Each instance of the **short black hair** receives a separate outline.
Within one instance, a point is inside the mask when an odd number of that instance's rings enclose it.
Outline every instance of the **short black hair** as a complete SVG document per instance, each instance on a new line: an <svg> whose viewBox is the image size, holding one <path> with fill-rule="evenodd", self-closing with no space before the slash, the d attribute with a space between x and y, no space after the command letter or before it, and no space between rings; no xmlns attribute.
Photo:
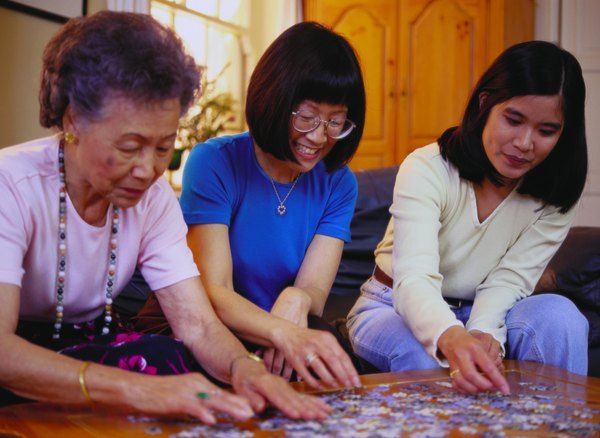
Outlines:
<svg viewBox="0 0 600 438"><path fill-rule="evenodd" d="M116 93L140 102L153 102L175 98L179 100L182 114L187 111L200 87L200 71L192 56L187 53L181 40L174 32L154 19L150 15L125 12L102 11L88 17L73 18L60 28L44 49L40 94L39 92L41 126L62 128L63 116L69 104L79 114L89 119L97 117L101 113L106 96Z"/></svg>
<svg viewBox="0 0 600 438"><path fill-rule="evenodd" d="M588 165L584 107L585 99L585 86L580 65L573 55L552 43L541 41L531 41L517 44L505 50L493 63L483 75L472 93L460 125L445 131L438 140L443 157L457 167L462 178L478 183L487 178L499 186L502 180L485 154L482 142L482 133L491 110L494 106L517 96L534 95L560 95L564 121L561 135L555 147L545 160L525 175L518 189L519 193L532 196L557 207L564 213L571 209L577 202L581 195L585 184ZM480 93L488 95L480 106Z"/></svg>
<svg viewBox="0 0 600 438"><path fill-rule="evenodd" d="M297 162L292 152L289 140L289 132L291 113L302 100L310 100L320 103L338 104L345 105L348 109L347 117L357 125L348 137L338 140L335 146L324 159L327 170L331 171L341 167L351 159L357 148L363 132L365 116L365 91L360 65L354 50L345 38L322 25L314 22L301 22L287 29L269 46L259 61L250 79L246 102L246 118L252 138L262 150L281 160Z"/></svg>

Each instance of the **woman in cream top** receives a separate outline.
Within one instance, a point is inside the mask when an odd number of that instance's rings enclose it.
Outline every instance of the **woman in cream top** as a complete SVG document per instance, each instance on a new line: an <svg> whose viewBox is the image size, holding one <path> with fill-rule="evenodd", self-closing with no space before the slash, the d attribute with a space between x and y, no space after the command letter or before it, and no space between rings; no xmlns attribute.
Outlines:
<svg viewBox="0 0 600 438"><path fill-rule="evenodd" d="M566 236L585 182L587 163L584 117L585 88L578 63L571 54L547 42L528 42L511 47L498 58L480 80L471 97L461 125L446 131L438 142L414 151L401 165L396 180L390 225L376 251L377 268L372 278L363 285L360 298L350 313L348 325L355 352L384 371L448 367L456 388L470 393L495 388L508 393L509 387L501 373L503 357L549 363L585 375L587 368L587 322L570 301L557 295L530 296L545 267Z"/></svg>

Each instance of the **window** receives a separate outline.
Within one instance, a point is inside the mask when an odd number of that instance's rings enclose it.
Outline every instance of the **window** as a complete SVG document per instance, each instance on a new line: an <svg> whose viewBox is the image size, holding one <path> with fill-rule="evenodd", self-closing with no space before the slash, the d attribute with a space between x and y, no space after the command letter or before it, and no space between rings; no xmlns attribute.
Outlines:
<svg viewBox="0 0 600 438"><path fill-rule="evenodd" d="M151 13L154 18L174 29L183 40L188 50L205 70L205 79L210 82L215 80L215 92L224 91L231 93L237 104L236 111L239 115L238 128L242 128L241 105L244 100L246 77L246 61L247 55L244 50L247 45L249 26L249 1L243 0L151 0Z"/></svg>
<svg viewBox="0 0 600 438"><path fill-rule="evenodd" d="M175 30L203 70L203 80L211 84L211 92L216 94L222 92L230 93L235 102L233 109L234 114L226 128L227 132L238 132L244 129L243 104L245 96L247 57L248 59L249 23L250 12L248 0L150 0L150 14L160 22ZM168 177L175 189L179 186L181 178L181 169Z"/></svg>

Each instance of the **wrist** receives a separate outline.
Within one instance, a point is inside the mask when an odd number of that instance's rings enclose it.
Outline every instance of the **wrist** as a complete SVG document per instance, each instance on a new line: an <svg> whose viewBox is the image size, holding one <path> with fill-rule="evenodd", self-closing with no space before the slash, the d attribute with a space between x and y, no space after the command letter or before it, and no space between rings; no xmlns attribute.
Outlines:
<svg viewBox="0 0 600 438"><path fill-rule="evenodd" d="M88 365L84 367L84 361L79 368L79 373L83 378L83 382L92 402L86 397L81 384L81 379L79 382L79 389L88 404L133 406L137 401L134 393L139 393L140 389L140 383L148 376L116 368L107 367L103 365L92 362Z"/></svg>
<svg viewBox="0 0 600 438"><path fill-rule="evenodd" d="M269 335L269 339L270 343L273 348L280 349L288 343L287 340L293 338L295 331L300 328L293 323L283 319L280 319L278 324L270 330Z"/></svg>
<svg viewBox="0 0 600 438"><path fill-rule="evenodd" d="M438 354L445 357L446 356L445 352L448 350L458 337L468 334L464 327L456 325L457 326L452 326L447 329L440 335L438 339L437 346Z"/></svg>
<svg viewBox="0 0 600 438"><path fill-rule="evenodd" d="M298 287L290 286L283 290L278 298L286 302L286 307L292 306L297 307L301 311L307 315L308 315L312 305L312 297L306 292Z"/></svg>
<svg viewBox="0 0 600 438"><path fill-rule="evenodd" d="M81 391L87 403L93 404L93 399L92 399L88 390L85 378L85 372L88 367L91 363L90 361L85 361L81 363L79 370L78 378Z"/></svg>
<svg viewBox="0 0 600 438"><path fill-rule="evenodd" d="M230 364L229 370L230 378L232 378L235 372L238 367L237 365L241 362L245 360L249 360L259 364L264 364L263 359L253 353L248 352L238 356L233 359Z"/></svg>

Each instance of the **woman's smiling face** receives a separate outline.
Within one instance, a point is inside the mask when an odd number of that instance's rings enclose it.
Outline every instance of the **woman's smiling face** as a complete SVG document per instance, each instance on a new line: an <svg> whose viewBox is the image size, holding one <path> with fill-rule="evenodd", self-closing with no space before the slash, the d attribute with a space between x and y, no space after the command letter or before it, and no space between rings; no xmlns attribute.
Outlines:
<svg viewBox="0 0 600 438"><path fill-rule="evenodd" d="M491 109L482 134L483 147L488 158L495 169L507 182L516 182L545 159L557 144L563 129L563 120L562 101L559 95L546 96L534 95L526 95L512 98L496 105ZM486 97L483 93L480 97L480 102L484 101Z"/></svg>

